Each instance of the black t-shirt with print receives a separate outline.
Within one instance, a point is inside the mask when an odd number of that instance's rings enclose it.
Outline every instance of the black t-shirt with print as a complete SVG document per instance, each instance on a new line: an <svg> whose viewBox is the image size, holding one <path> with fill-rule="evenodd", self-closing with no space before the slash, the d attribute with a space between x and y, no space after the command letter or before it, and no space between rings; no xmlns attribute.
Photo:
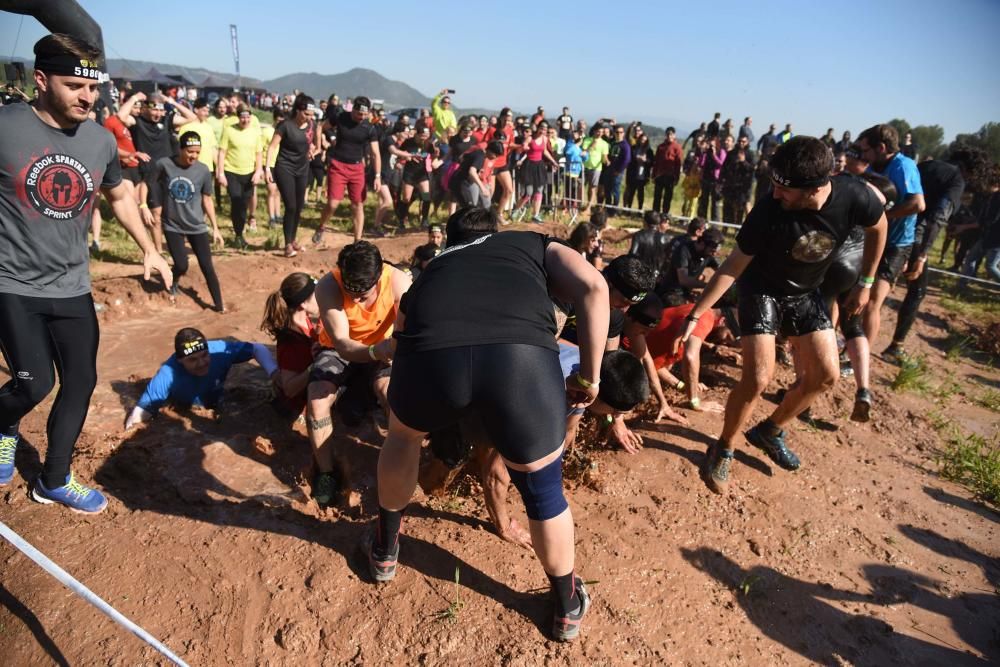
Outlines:
<svg viewBox="0 0 1000 667"><path fill-rule="evenodd" d="M760 199L747 217L737 236L737 244L741 251L754 257L740 279L741 286L755 292L779 296L806 294L820 285L836 251L850 235L852 228L872 226L878 222L884 210L874 193L861 180L836 178L831 181L831 193L820 210L784 210L779 201L771 197Z"/></svg>
<svg viewBox="0 0 1000 667"><path fill-rule="evenodd" d="M358 122L354 120L352 114L345 111L336 116L335 123L337 129L336 136L336 144L333 149L332 156L336 161L352 164L360 163L364 157L366 148L370 143L378 140L378 136L374 127L367 121Z"/></svg>

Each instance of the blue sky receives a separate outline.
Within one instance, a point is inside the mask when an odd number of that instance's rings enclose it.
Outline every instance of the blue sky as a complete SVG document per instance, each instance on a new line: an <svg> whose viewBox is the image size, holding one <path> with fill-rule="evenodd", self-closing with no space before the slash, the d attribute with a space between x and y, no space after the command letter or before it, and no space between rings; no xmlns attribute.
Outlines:
<svg viewBox="0 0 1000 667"><path fill-rule="evenodd" d="M233 71L228 24L239 25L242 74L267 79L298 71L336 73L363 66L431 94L443 87L455 88L457 106L531 110L540 103L552 114L569 104L575 116L593 120L602 115L677 123L682 130L718 111L737 122L751 114L759 133L770 123L792 122L797 133L822 134L828 126L856 132L874 123L901 116L914 125L940 123L949 141L956 133L975 131L987 121L1000 121L1000 3L996 0L897 0L857 1L782 0L694 2L526 2L482 3L445 1L277 3L221 0L173 0L170 10L154 11L155 4L100 0L80 2L103 27L108 56ZM22 17L0 12L0 44L9 57ZM15 53L25 56L44 30L34 19L24 18Z"/></svg>

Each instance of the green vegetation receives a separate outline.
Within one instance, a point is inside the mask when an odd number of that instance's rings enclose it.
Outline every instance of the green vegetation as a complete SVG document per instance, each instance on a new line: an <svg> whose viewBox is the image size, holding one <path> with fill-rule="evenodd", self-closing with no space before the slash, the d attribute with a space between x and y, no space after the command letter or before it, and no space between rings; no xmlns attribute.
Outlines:
<svg viewBox="0 0 1000 667"><path fill-rule="evenodd" d="M1000 412L1000 391L992 389L988 389L981 395L975 399L975 402L982 407L995 412Z"/></svg>
<svg viewBox="0 0 1000 667"><path fill-rule="evenodd" d="M937 459L941 468L940 473L942 477L963 485L973 491L976 497L1000 508L1000 443L995 436L990 440L978 434L963 434L954 426L946 439L944 448Z"/></svg>
<svg viewBox="0 0 1000 667"><path fill-rule="evenodd" d="M461 598L459 592L460 571L456 564L454 575L454 597L448 607L438 612L434 616L435 620L442 622L455 623L459 620L459 616L464 606L465 602Z"/></svg>
<svg viewBox="0 0 1000 667"><path fill-rule="evenodd" d="M905 360L890 385L893 390L898 392L911 391L918 393L926 392L929 387L928 380L929 372L924 357L914 357Z"/></svg>

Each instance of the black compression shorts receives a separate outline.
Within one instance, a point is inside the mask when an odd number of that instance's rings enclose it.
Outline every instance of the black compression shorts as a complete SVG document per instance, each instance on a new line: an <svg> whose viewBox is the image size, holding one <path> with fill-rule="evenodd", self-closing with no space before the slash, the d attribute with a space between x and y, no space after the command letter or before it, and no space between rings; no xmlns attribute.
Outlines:
<svg viewBox="0 0 1000 667"><path fill-rule="evenodd" d="M519 344L491 344L459 347L400 354L394 358L388 396L389 404L397 418L412 429L424 432L438 431L454 424L464 417L475 415L480 418L486 433L503 458L518 464L527 464L539 460L559 448L565 438L566 392L557 351L533 345Z"/></svg>
<svg viewBox="0 0 1000 667"><path fill-rule="evenodd" d="M884 250L883 255L879 264L876 274L879 279L886 280L890 285L894 285L909 257L911 249L911 245L901 246L891 246L887 245Z"/></svg>
<svg viewBox="0 0 1000 667"><path fill-rule="evenodd" d="M739 297L739 325L743 336L756 335L774 335L779 333L785 337L796 337L814 332L832 328L830 316L825 302L817 289L803 295L785 296L777 296L756 292L741 285Z"/></svg>

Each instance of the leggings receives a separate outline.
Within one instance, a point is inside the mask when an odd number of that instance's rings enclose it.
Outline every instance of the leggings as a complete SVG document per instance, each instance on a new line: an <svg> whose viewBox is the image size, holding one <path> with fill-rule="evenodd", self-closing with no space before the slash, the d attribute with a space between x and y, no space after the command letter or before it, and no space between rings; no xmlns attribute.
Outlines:
<svg viewBox="0 0 1000 667"><path fill-rule="evenodd" d="M632 180L627 179L623 201L624 208L632 208L633 197L637 197L637 208L644 209L644 201L646 181Z"/></svg>
<svg viewBox="0 0 1000 667"><path fill-rule="evenodd" d="M47 422L48 447L41 478L48 489L63 486L69 473L73 450L85 420L97 378L96 359L99 340L99 329L91 293L69 298L29 297L0 293L0 349L13 378L0 389L0 433L16 435L20 420L45 398L54 388L56 372L61 383Z"/></svg>
<svg viewBox="0 0 1000 667"><path fill-rule="evenodd" d="M310 172L306 170L297 175L286 169L276 168L273 172L273 177L279 191L284 208L283 231L285 244L289 245L295 242L301 215L304 206L308 180Z"/></svg>
<svg viewBox="0 0 1000 667"><path fill-rule="evenodd" d="M253 196L252 174L241 175L226 171L225 173L231 204L231 215L236 236L242 238L248 215L248 209Z"/></svg>
<svg viewBox="0 0 1000 667"><path fill-rule="evenodd" d="M907 292L900 306L893 338L893 343L900 343L904 342L916 318L917 313L927 291L929 276L929 268L925 266L919 277L915 280L907 282Z"/></svg>
<svg viewBox="0 0 1000 667"><path fill-rule="evenodd" d="M172 272L175 284L181 276L185 275L189 267L187 253L185 247L185 238L190 243L207 284L216 309L221 310L223 306L220 285L211 259L210 238L208 233L187 235L167 230L163 230L169 252L173 261Z"/></svg>

